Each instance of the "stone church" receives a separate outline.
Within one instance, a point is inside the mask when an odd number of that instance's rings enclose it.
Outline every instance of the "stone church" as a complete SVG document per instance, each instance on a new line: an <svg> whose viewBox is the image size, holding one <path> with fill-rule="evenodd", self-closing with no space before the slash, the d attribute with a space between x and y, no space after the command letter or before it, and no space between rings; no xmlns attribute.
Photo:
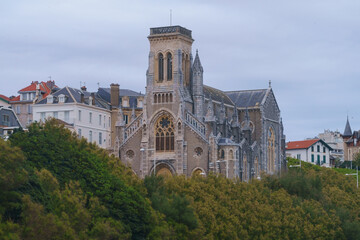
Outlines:
<svg viewBox="0 0 360 240"><path fill-rule="evenodd" d="M197 173L205 176L211 172L220 173L230 178L237 178L243 181L247 181L253 178L259 178L262 172L271 174L279 171L285 167L285 139L280 111L270 84L268 88L259 90L223 91L207 86L203 84L203 69L197 50L194 59L192 53L192 46L193 40L191 31L181 26L170 26L166 27L151 28L149 38L150 45L149 62L146 77L146 92L141 113L133 117L129 123L125 125L122 106L113 106L113 110L117 114L114 139L116 152L124 163L132 167L133 171L141 178L151 174L162 175L175 175L182 174L189 176ZM118 84L112 84L111 91L118 91Z"/></svg>

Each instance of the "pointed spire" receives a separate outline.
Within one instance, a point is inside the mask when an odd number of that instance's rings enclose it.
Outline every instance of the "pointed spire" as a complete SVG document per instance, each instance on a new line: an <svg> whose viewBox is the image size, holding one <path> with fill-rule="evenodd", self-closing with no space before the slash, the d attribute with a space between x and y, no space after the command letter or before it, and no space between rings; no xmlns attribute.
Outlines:
<svg viewBox="0 0 360 240"><path fill-rule="evenodd" d="M201 72L202 74L203 70L203 67L202 67L198 53L198 50L196 50L196 54L195 59L193 65L193 72Z"/></svg>
<svg viewBox="0 0 360 240"><path fill-rule="evenodd" d="M345 128L343 135L344 137L348 137L352 136L352 132L349 122L348 116L347 115L347 120Z"/></svg>

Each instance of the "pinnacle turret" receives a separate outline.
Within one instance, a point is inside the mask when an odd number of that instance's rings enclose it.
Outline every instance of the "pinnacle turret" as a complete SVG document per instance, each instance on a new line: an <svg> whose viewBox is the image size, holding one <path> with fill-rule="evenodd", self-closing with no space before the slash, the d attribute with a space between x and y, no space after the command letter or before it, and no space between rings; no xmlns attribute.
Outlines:
<svg viewBox="0 0 360 240"><path fill-rule="evenodd" d="M347 116L347 120L345 128L343 135L344 137L348 137L352 136L352 131L350 126L348 117Z"/></svg>
<svg viewBox="0 0 360 240"><path fill-rule="evenodd" d="M201 64L198 52L198 50L196 50L196 54L193 65L193 72L199 72L203 73L203 68Z"/></svg>

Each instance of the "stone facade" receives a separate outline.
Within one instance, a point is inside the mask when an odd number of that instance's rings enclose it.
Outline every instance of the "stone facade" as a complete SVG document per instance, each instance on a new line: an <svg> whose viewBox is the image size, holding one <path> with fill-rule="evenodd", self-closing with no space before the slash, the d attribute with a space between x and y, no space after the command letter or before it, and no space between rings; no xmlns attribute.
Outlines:
<svg viewBox="0 0 360 240"><path fill-rule="evenodd" d="M359 151L360 153L360 142L359 144L360 138L360 131L354 131L352 132L348 118L347 120L344 132L342 135L342 136L344 143L344 161L350 161L352 162L354 160L355 156Z"/></svg>
<svg viewBox="0 0 360 240"><path fill-rule="evenodd" d="M150 43L149 64L146 76L146 90L142 112L132 119L128 125L124 124L123 113L121 107L116 111L118 116L115 126L116 141L115 152L125 163L131 166L136 174L141 177L151 174L171 175L182 174L189 176L196 174L206 175L210 172L220 173L232 178L240 178L243 182L255 177L260 177L261 172L270 173L279 172L283 167L285 156L284 150L285 140L279 109L272 88L258 90L225 92L203 84L203 70L198 52L193 60L192 53L192 38L191 31L179 26L169 27L151 28L148 38Z"/></svg>

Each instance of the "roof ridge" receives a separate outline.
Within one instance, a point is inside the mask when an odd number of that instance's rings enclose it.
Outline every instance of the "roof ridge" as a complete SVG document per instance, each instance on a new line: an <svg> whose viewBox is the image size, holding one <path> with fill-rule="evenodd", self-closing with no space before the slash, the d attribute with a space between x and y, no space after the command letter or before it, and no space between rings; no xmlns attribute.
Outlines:
<svg viewBox="0 0 360 240"><path fill-rule="evenodd" d="M69 87L67 86L65 86L66 89L69 93L74 102L77 103L76 99L74 97L69 89ZM71 87L70 86L70 88L71 88Z"/></svg>
<svg viewBox="0 0 360 240"><path fill-rule="evenodd" d="M256 91L260 91L269 90L267 89L249 89L247 90L242 90L228 91L223 91L226 93L234 93L241 92Z"/></svg>

